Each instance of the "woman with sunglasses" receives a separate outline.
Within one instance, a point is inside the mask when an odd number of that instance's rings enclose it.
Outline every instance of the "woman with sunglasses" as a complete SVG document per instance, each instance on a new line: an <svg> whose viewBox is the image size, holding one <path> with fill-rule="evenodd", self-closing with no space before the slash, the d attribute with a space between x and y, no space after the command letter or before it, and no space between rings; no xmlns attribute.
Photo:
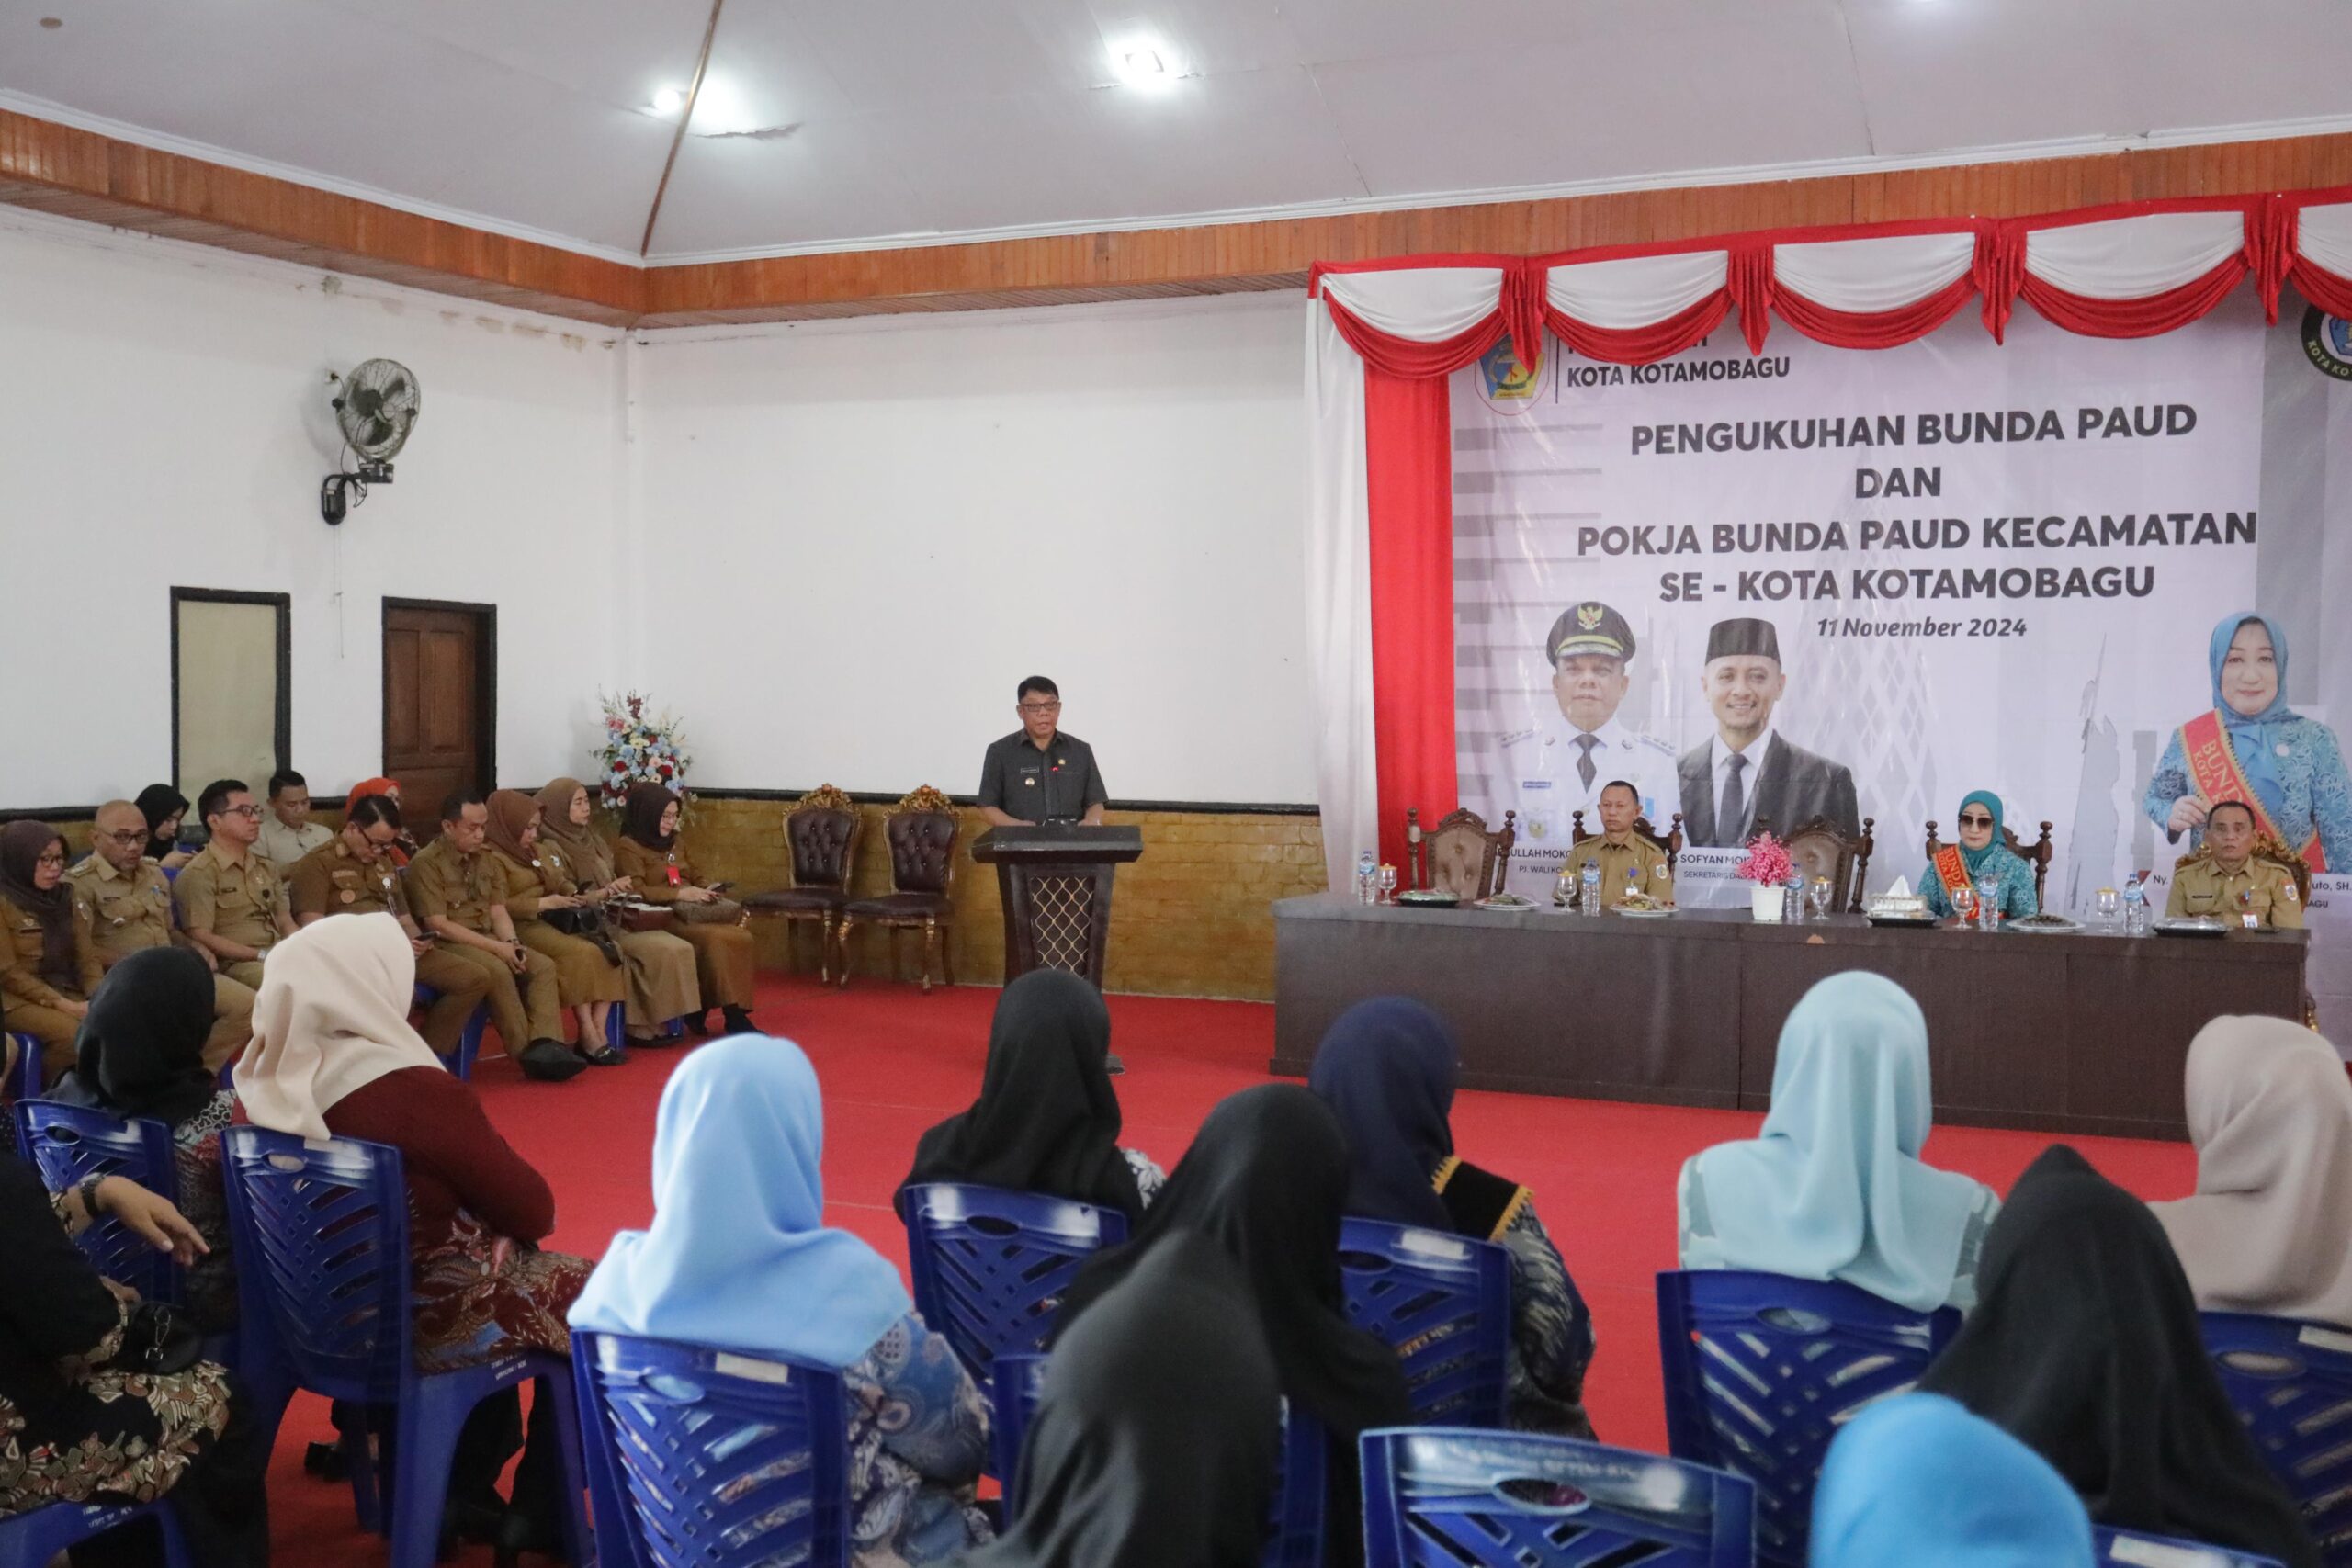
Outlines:
<svg viewBox="0 0 2352 1568"><path fill-rule="evenodd" d="M1930 913L1940 919L1955 914L1958 889L1969 888L1972 899L1987 882L1996 885L1999 917L2011 921L2039 913L2033 872L2024 860L2006 846L2001 803L1994 792L1975 791L1965 796L1959 810L1958 844L1945 844L1931 860L1919 886Z"/></svg>

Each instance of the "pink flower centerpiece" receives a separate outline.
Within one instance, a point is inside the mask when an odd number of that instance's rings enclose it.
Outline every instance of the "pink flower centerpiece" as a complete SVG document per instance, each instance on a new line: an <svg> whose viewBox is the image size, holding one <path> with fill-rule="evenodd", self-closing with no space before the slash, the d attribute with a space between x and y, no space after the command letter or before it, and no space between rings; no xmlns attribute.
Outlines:
<svg viewBox="0 0 2352 1568"><path fill-rule="evenodd" d="M1781 921L1785 915L1786 885L1795 870L1792 857L1786 845L1766 831L1748 841L1746 855L1734 871L1736 875L1757 885L1751 889L1751 910L1754 919L1760 921Z"/></svg>

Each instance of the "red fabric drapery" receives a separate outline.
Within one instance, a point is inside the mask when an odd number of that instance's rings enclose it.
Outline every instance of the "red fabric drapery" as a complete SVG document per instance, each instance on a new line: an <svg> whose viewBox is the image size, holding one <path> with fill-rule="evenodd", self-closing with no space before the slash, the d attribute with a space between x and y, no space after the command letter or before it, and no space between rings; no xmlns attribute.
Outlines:
<svg viewBox="0 0 2352 1568"><path fill-rule="evenodd" d="M1731 300L1727 291L1719 293L1647 329L1613 330L1583 324L1547 306L1544 313L1544 324L1573 351L1595 360L1625 365L1651 363L1684 352L1718 329L1730 313Z"/></svg>
<svg viewBox="0 0 2352 1568"><path fill-rule="evenodd" d="M2248 265L2242 255L2226 262L2197 280L2160 293L2129 299L2101 299L2059 290L2025 273L2019 281L2018 295L2055 324L2078 334L2112 338L2156 336L2187 325L2207 314L2250 274Z"/></svg>
<svg viewBox="0 0 2352 1568"><path fill-rule="evenodd" d="M1772 303L1773 312L1804 335L1834 346L1855 349L1876 349L1900 345L1934 332L1959 311L1977 290L1973 276L1964 276L1939 291L1899 310L1879 313L1848 312L1816 304L1791 291L1776 291Z"/></svg>
<svg viewBox="0 0 2352 1568"><path fill-rule="evenodd" d="M1451 442L1448 382L1442 376L1410 378L1368 367L1365 378L1366 461L1374 703L1380 855L1385 863L1405 867L1405 809L1417 807L1429 826L1459 804L1454 733Z"/></svg>

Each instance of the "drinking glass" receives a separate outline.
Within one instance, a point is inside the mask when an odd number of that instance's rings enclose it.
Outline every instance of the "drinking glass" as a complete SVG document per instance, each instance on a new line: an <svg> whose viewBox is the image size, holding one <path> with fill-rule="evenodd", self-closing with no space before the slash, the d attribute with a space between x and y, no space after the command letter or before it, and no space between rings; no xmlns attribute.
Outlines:
<svg viewBox="0 0 2352 1568"><path fill-rule="evenodd" d="M2098 924L2102 930L2111 931L2115 929L2120 913L2120 900L2119 891L2112 887L2101 887L2095 893L2095 911Z"/></svg>
<svg viewBox="0 0 2352 1568"><path fill-rule="evenodd" d="M1963 927L1972 921L1977 901L1973 887L1964 885L1952 891L1951 901Z"/></svg>
<svg viewBox="0 0 2352 1568"><path fill-rule="evenodd" d="M1816 875L1812 880L1809 891L1814 916L1817 919L1825 917L1829 909L1832 887L1830 880L1826 875Z"/></svg>
<svg viewBox="0 0 2352 1568"><path fill-rule="evenodd" d="M1392 904L1396 902L1396 892L1398 882L1398 870L1393 863L1382 863L1378 869L1378 884L1384 902Z"/></svg>

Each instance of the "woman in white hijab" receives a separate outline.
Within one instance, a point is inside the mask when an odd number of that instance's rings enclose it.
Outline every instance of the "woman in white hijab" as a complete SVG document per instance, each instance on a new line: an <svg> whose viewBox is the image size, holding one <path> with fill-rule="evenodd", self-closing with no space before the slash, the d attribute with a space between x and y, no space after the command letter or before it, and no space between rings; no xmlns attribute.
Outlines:
<svg viewBox="0 0 2352 1568"><path fill-rule="evenodd" d="M526 1348L569 1355L568 1313L590 1273L586 1260L537 1248L555 1225L554 1196L544 1179L495 1131L469 1084L451 1076L406 1021L414 984L414 954L404 931L390 914L318 920L271 951L253 1015L254 1037L233 1073L238 1094L253 1124L309 1138L342 1137L390 1145L401 1149L409 1194L415 1357L426 1371L479 1365ZM514 1478L512 1507L497 1497L494 1480L521 1440L518 1397L512 1390L476 1407L452 1467L450 1504L460 1533L516 1550L552 1551L560 1539L564 1500L550 1398L534 1399L530 1437Z"/></svg>
<svg viewBox="0 0 2352 1568"><path fill-rule="evenodd" d="M2196 1193L2187 1199L2151 1205L2171 1241L2202 1309L2307 1319L2352 1328L2352 1082L2330 1043L2290 1021L2276 1017L2222 1016L2204 1025L2192 1042L2186 1066L2187 1117L2199 1158Z"/></svg>

